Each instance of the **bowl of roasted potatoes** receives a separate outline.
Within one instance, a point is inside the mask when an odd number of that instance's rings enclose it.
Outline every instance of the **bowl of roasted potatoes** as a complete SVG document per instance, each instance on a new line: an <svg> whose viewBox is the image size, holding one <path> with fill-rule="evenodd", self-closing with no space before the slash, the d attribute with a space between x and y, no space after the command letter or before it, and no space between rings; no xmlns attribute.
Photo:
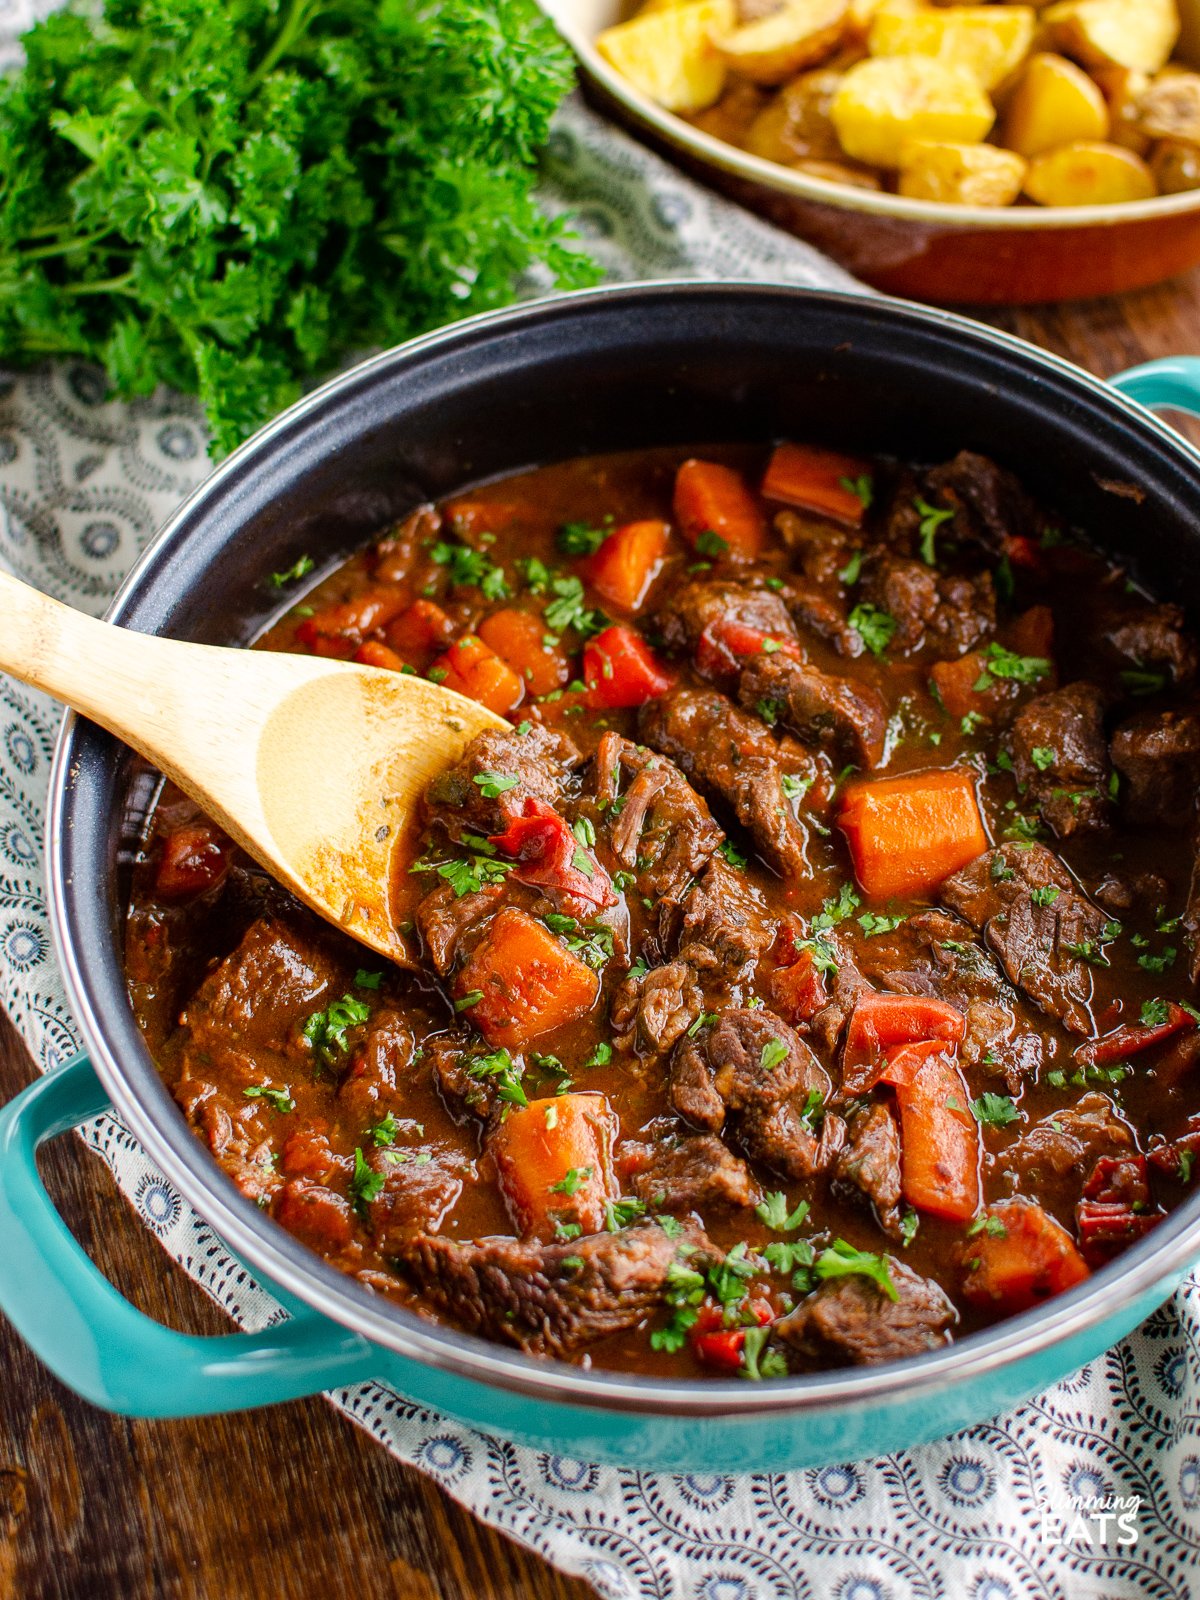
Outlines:
<svg viewBox="0 0 1200 1600"><path fill-rule="evenodd" d="M930 0L542 0L579 57L588 96L694 175L823 249L861 278L889 292L945 304L1030 303L1113 293L1158 282L1200 261L1200 0L1059 0L1043 5L934 3Z"/></svg>

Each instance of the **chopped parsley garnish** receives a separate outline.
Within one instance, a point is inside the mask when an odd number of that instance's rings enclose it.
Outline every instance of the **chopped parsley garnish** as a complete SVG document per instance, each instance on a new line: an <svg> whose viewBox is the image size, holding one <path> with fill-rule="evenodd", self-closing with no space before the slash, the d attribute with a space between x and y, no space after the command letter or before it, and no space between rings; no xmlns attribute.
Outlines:
<svg viewBox="0 0 1200 1600"><path fill-rule="evenodd" d="M897 629L896 619L887 612L868 603L859 603L850 613L848 619L849 626L859 635L865 647L878 657L884 654Z"/></svg>
<svg viewBox="0 0 1200 1600"><path fill-rule="evenodd" d="M1059 897L1061 891L1056 885L1044 885L1032 890L1030 896L1032 904L1042 907L1048 907L1053 905Z"/></svg>
<svg viewBox="0 0 1200 1600"><path fill-rule="evenodd" d="M466 1069L469 1076L479 1081L490 1081L494 1084L498 1097L505 1102L523 1107L529 1103L521 1082L524 1068L518 1063L514 1062L508 1050L501 1048L487 1054L467 1060Z"/></svg>
<svg viewBox="0 0 1200 1600"><path fill-rule="evenodd" d="M587 1181L593 1177L593 1169L590 1165L580 1168L570 1168L561 1180L548 1186L549 1192L562 1194L568 1197L574 1197Z"/></svg>
<svg viewBox="0 0 1200 1600"><path fill-rule="evenodd" d="M288 1089L272 1087L268 1085L248 1086L242 1092L247 1099L262 1099L267 1101L277 1113L286 1114L295 1110L295 1103Z"/></svg>
<svg viewBox="0 0 1200 1600"><path fill-rule="evenodd" d="M770 726L774 726L778 723L782 710L781 703L773 698L761 697L756 701L755 710L759 717Z"/></svg>
<svg viewBox="0 0 1200 1600"><path fill-rule="evenodd" d="M464 544L439 541L430 552L433 562L446 567L451 586L477 586L487 600L499 600L507 598L510 592L503 570L485 554Z"/></svg>
<svg viewBox="0 0 1200 1600"><path fill-rule="evenodd" d="M848 587L856 584L860 578L863 559L863 553L861 549L856 549L852 553L845 566L838 571L838 578Z"/></svg>
<svg viewBox="0 0 1200 1600"><path fill-rule="evenodd" d="M1145 952L1137 958L1137 965L1144 970L1153 973L1160 974L1168 970L1175 962L1177 955L1177 948L1170 946L1165 946L1160 954L1156 956Z"/></svg>
<svg viewBox="0 0 1200 1600"><path fill-rule="evenodd" d="M914 502L915 508L921 519L919 526L921 558L930 567L936 566L936 556L935 543L937 533L943 524L954 516L954 509L937 509L919 496Z"/></svg>
<svg viewBox="0 0 1200 1600"><path fill-rule="evenodd" d="M599 972L614 955L614 934L612 928L602 923L590 923L582 926L575 918L557 913L546 913L543 919L549 928L562 937L567 947L589 966Z"/></svg>
<svg viewBox="0 0 1200 1600"><path fill-rule="evenodd" d="M487 885L504 881L513 864L500 861L484 853L473 853L465 859L454 859L439 863L418 860L408 869L414 873L434 871L450 885L456 897L460 898L469 893L478 892Z"/></svg>
<svg viewBox="0 0 1200 1600"><path fill-rule="evenodd" d="M974 734L985 720L983 714L977 711L971 711L962 717L960 723L960 731L965 737Z"/></svg>
<svg viewBox="0 0 1200 1600"><path fill-rule="evenodd" d="M555 598L546 606L544 616L546 624L560 634L573 627L581 637L587 638L602 631L608 622L600 612L588 610L584 604L584 590L581 581L575 577L560 577L552 580L550 587Z"/></svg>
<svg viewBox="0 0 1200 1600"><path fill-rule="evenodd" d="M782 1191L775 1191L767 1194L762 1202L755 1207L755 1212L760 1221L766 1226L777 1232L793 1231L802 1225L808 1214L810 1207L807 1201L800 1201L794 1210L789 1212L786 1194Z"/></svg>
<svg viewBox="0 0 1200 1600"><path fill-rule="evenodd" d="M672 1309L672 1317L665 1327L651 1332L650 1343L653 1349L674 1354L683 1348L689 1331L698 1320L698 1308L705 1294L705 1276L677 1258L668 1265L663 1298ZM659 1217L658 1221L664 1228L666 1219Z"/></svg>
<svg viewBox="0 0 1200 1600"><path fill-rule="evenodd" d="M788 1046L783 1040L773 1036L763 1045L760 1055L760 1067L765 1071L772 1071L788 1057L789 1051Z"/></svg>
<svg viewBox="0 0 1200 1600"><path fill-rule="evenodd" d="M687 1030L687 1036L695 1038L705 1027L713 1026L719 1019L719 1014L703 1012L694 1019Z"/></svg>
<svg viewBox="0 0 1200 1600"><path fill-rule="evenodd" d="M820 913L812 919L811 928L818 932L827 930L851 916L861 905L860 897L849 883L843 883L837 896L826 899Z"/></svg>
<svg viewBox="0 0 1200 1600"><path fill-rule="evenodd" d="M305 1023L302 1032L305 1040L316 1055L327 1064L331 1064L348 1049L347 1036L349 1029L367 1021L370 1015L370 1006L350 994L346 994L323 1011L312 1014Z"/></svg>
<svg viewBox="0 0 1200 1600"><path fill-rule="evenodd" d="M718 847L718 852L731 866L741 869L747 866L747 857L734 846L732 842L727 839Z"/></svg>
<svg viewBox="0 0 1200 1600"><path fill-rule="evenodd" d="M894 1302L898 1300L898 1294L890 1276L888 1258L883 1255L859 1251L846 1241L839 1239L815 1258L811 1271L817 1280L822 1281L852 1275L861 1275L870 1278L885 1295Z"/></svg>
<svg viewBox="0 0 1200 1600"><path fill-rule="evenodd" d="M920 1219L918 1213L910 1207L900 1220L899 1227L903 1247L907 1247L915 1237L918 1231Z"/></svg>
<svg viewBox="0 0 1200 1600"><path fill-rule="evenodd" d="M388 1146L393 1144L399 1131L399 1124L394 1114L388 1112L388 1115L369 1128L368 1132L374 1144L380 1147Z"/></svg>
<svg viewBox="0 0 1200 1600"><path fill-rule="evenodd" d="M698 536L695 542L695 548L700 555L716 559L726 554L729 548L727 541L711 529L705 529Z"/></svg>
<svg viewBox="0 0 1200 1600"><path fill-rule="evenodd" d="M594 527L583 521L573 521L564 524L558 529L555 540L557 548L562 554L570 556L587 556L595 553L608 535L608 529Z"/></svg>
<svg viewBox="0 0 1200 1600"><path fill-rule="evenodd" d="M357 969L354 981L356 987L374 991L380 988L383 976L382 972L371 972L364 969Z"/></svg>
<svg viewBox="0 0 1200 1600"><path fill-rule="evenodd" d="M906 921L906 916L902 914L883 915L868 911L861 913L857 919L859 925L868 937L872 937L893 932Z"/></svg>
<svg viewBox="0 0 1200 1600"><path fill-rule="evenodd" d="M1166 686L1166 677L1164 673L1138 668L1121 671L1119 675L1122 686L1135 696L1146 696L1160 693Z"/></svg>
<svg viewBox="0 0 1200 1600"><path fill-rule="evenodd" d="M973 1220L966 1230L966 1237L971 1238L983 1233L990 1237L1003 1239L1007 1237L1007 1231L1003 1223L999 1218L989 1214L983 1214Z"/></svg>
<svg viewBox="0 0 1200 1600"><path fill-rule="evenodd" d="M1166 1001L1161 999L1154 999L1144 1002L1140 1009L1140 1023L1146 1027L1157 1027L1167 1024L1170 1019L1170 1009Z"/></svg>
<svg viewBox="0 0 1200 1600"><path fill-rule="evenodd" d="M291 583L299 581L313 571L315 567L315 561L310 555L304 554L289 569L271 574L270 581L275 588L281 588Z"/></svg>
<svg viewBox="0 0 1200 1600"><path fill-rule="evenodd" d="M378 1197L386 1182L385 1174L373 1171L364 1158L361 1148L356 1147L354 1159L354 1171L349 1183L350 1193L356 1208L360 1213Z"/></svg>
<svg viewBox="0 0 1200 1600"><path fill-rule="evenodd" d="M782 1275L795 1274L792 1281L798 1292L807 1293L812 1289L811 1269L815 1256L813 1245L809 1239L797 1239L790 1241L772 1241L762 1250L763 1257L773 1271Z"/></svg>
<svg viewBox="0 0 1200 1600"><path fill-rule="evenodd" d="M454 1001L454 1010L460 1013L477 1005L483 999L483 992L477 989L468 992Z"/></svg>
<svg viewBox="0 0 1200 1600"><path fill-rule="evenodd" d="M1030 753L1032 761L1038 771L1045 772L1053 766L1057 758L1057 752L1051 747L1033 747Z"/></svg>
<svg viewBox="0 0 1200 1600"><path fill-rule="evenodd" d="M564 1222L558 1217L552 1217L554 1232L554 1239L559 1242L568 1242L581 1236L583 1230L581 1224L577 1222ZM580 1258L569 1258L576 1261Z"/></svg>
<svg viewBox="0 0 1200 1600"><path fill-rule="evenodd" d="M1010 1125L1019 1120L1020 1113L1014 1101L1010 1096L997 1094L992 1092L986 1092L970 1102L972 1112L981 1124L1002 1127Z"/></svg>
<svg viewBox="0 0 1200 1600"><path fill-rule="evenodd" d="M585 1069L607 1065L612 1061L613 1051L611 1043L602 1040L595 1048L588 1060L583 1063Z"/></svg>
<svg viewBox="0 0 1200 1600"><path fill-rule="evenodd" d="M605 1203L605 1231L616 1232L631 1225L645 1214L646 1207L644 1202L634 1197L622 1197L615 1201Z"/></svg>
<svg viewBox="0 0 1200 1600"><path fill-rule="evenodd" d="M1037 683L1051 673L1051 662L1045 658L1018 655L993 640L984 651L984 669L973 686L974 691L981 692L991 687L994 680L998 678L1028 685Z"/></svg>
<svg viewBox="0 0 1200 1600"><path fill-rule="evenodd" d="M484 798L494 799L516 787L520 781L517 777L490 771L485 771L475 775L472 780L479 788Z"/></svg>
<svg viewBox="0 0 1200 1600"><path fill-rule="evenodd" d="M839 478L839 486L858 499L865 510L870 508L873 502L873 480L871 475L864 473L853 479L846 477Z"/></svg>
<svg viewBox="0 0 1200 1600"><path fill-rule="evenodd" d="M740 1375L750 1381L760 1381L771 1378L786 1376L789 1370L786 1359L782 1352L773 1348L766 1348L771 1332L770 1326L765 1325L747 1327L744 1335L742 1347L742 1366Z"/></svg>
<svg viewBox="0 0 1200 1600"><path fill-rule="evenodd" d="M811 776L784 773L781 777L781 786L784 797L790 801L801 801L811 787L814 780Z"/></svg>

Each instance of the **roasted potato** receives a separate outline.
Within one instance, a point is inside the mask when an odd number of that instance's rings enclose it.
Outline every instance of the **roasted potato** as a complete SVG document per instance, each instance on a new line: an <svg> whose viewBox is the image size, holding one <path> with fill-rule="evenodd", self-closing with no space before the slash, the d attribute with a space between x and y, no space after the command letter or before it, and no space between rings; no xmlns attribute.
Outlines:
<svg viewBox="0 0 1200 1600"><path fill-rule="evenodd" d="M596 50L635 87L665 109L676 112L698 112L716 103L724 86L728 69L712 43L714 33L729 31L736 18L735 0L692 0L688 3L651 11L602 32L596 40Z"/></svg>
<svg viewBox="0 0 1200 1600"><path fill-rule="evenodd" d="M846 21L846 36L851 41L865 43L876 15L883 11L898 15L907 15L926 7L929 0L850 0Z"/></svg>
<svg viewBox="0 0 1200 1600"><path fill-rule="evenodd" d="M1150 168L1136 154L1120 146L1099 142L1077 142L1044 153L1030 162L1024 185L1024 193L1037 203L1048 206L1078 206L1129 202L1151 198L1157 191Z"/></svg>
<svg viewBox="0 0 1200 1600"><path fill-rule="evenodd" d="M848 70L833 101L830 113L843 150L851 159L884 168L896 168L903 142L914 137L964 143L981 142L992 126L995 110L970 69L948 65L925 55L906 55L893 58L871 58Z"/></svg>
<svg viewBox="0 0 1200 1600"><path fill-rule="evenodd" d="M760 20L739 27L717 39L717 47L726 64L743 76L761 84L779 84L829 56L841 41L849 0L787 0L783 6Z"/></svg>
<svg viewBox="0 0 1200 1600"><path fill-rule="evenodd" d="M1180 72L1162 75L1151 83L1140 97L1137 108L1136 123L1139 130L1152 140L1168 139L1200 146L1200 73Z"/></svg>
<svg viewBox="0 0 1200 1600"><path fill-rule="evenodd" d="M828 70L818 70L798 76L783 87L750 124L744 147L754 155L786 165L805 160L840 161L842 150L830 116L832 101L842 82L842 75Z"/></svg>
<svg viewBox="0 0 1200 1600"><path fill-rule="evenodd" d="M1120 66L1153 74L1158 72L1168 60L1180 33L1180 19L1175 0L1064 0L1042 12L1041 19L1052 46L1089 67Z"/></svg>
<svg viewBox="0 0 1200 1600"><path fill-rule="evenodd" d="M949 65L969 68L985 91L992 90L1010 78L1028 55L1034 38L1035 12L1030 5L975 5L941 9L924 9L905 14L885 9L876 13L868 35L867 45L872 56L889 57L909 55L929 56Z"/></svg>
<svg viewBox="0 0 1200 1600"><path fill-rule="evenodd" d="M962 205L1003 207L1013 204L1021 193L1027 163L1021 156L991 144L965 144L914 138L907 142L901 153L898 191L909 198Z"/></svg>
<svg viewBox="0 0 1200 1600"><path fill-rule="evenodd" d="M1006 103L999 136L1002 144L1028 159L1065 143L1107 141L1110 123L1108 105L1099 87L1078 65L1052 52L1032 55Z"/></svg>
<svg viewBox="0 0 1200 1600"><path fill-rule="evenodd" d="M1200 148L1191 143L1167 139L1156 145L1150 157L1149 165L1160 193L1172 194L1200 188Z"/></svg>

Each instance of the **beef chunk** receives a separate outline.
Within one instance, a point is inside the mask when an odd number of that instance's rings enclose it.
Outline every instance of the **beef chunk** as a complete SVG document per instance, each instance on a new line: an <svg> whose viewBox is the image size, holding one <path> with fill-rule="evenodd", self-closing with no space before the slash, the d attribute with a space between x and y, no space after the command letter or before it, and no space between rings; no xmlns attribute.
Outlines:
<svg viewBox="0 0 1200 1600"><path fill-rule="evenodd" d="M793 564L810 583L827 590L839 590L842 582L840 574L861 542L861 535L833 525L828 521L790 508L776 513L773 527L793 558Z"/></svg>
<svg viewBox="0 0 1200 1600"><path fill-rule="evenodd" d="M838 760L850 761L863 770L873 767L882 757L887 717L883 701L874 688L824 673L781 652L750 657L737 683L739 703L768 720L779 719L807 744L832 747Z"/></svg>
<svg viewBox="0 0 1200 1600"><path fill-rule="evenodd" d="M992 556L1003 556L1008 538L1031 536L1039 524L1036 510L1017 478L985 456L964 449L952 460L927 472L924 478L924 499L935 505L955 508L955 515L951 527L953 537L961 541L975 543Z"/></svg>
<svg viewBox="0 0 1200 1600"><path fill-rule="evenodd" d="M338 1093L339 1100L363 1127L367 1126L395 1102L397 1089L416 1054L415 1028L423 1021L386 1003L372 1011L367 1022L361 1026L359 1041L350 1055Z"/></svg>
<svg viewBox="0 0 1200 1600"><path fill-rule="evenodd" d="M251 924L236 949L209 974L190 1001L180 1021L189 1031L189 1045L212 1056L258 1050L282 1052L307 1049L296 1025L297 1014L319 1011L341 992L342 982L324 930L294 910L287 922L266 915Z"/></svg>
<svg viewBox="0 0 1200 1600"><path fill-rule="evenodd" d="M633 1326L661 1303L671 1265L690 1244L689 1264L721 1256L698 1228L686 1227L683 1236L673 1239L655 1222L551 1245L496 1236L468 1243L425 1234L400 1243L396 1264L432 1302L444 1308L465 1329L539 1355L567 1356L590 1342Z"/></svg>
<svg viewBox="0 0 1200 1600"><path fill-rule="evenodd" d="M711 861L684 900L664 901L659 909L660 940L666 950L676 951L699 972L716 975L729 984L742 976L773 942L777 932L772 916L760 894L745 874L718 857Z"/></svg>
<svg viewBox="0 0 1200 1600"><path fill-rule="evenodd" d="M1113 809L1109 793L1110 767L1104 729L1105 696L1093 684L1077 682L1040 696L1028 703L1012 723L1011 749L1017 783L1032 796L1048 826L1062 839L1108 827Z"/></svg>
<svg viewBox="0 0 1200 1600"><path fill-rule="evenodd" d="M272 1214L275 1220L290 1233L320 1253L327 1255L345 1250L353 1240L354 1224L350 1205L345 1197L324 1185L300 1178L288 1181L277 1194L272 1205Z"/></svg>
<svg viewBox="0 0 1200 1600"><path fill-rule="evenodd" d="M788 802L781 786L785 770L811 780L816 770L811 759L797 749L793 759L782 762L780 746L758 718L747 716L718 691L681 689L643 706L638 727L644 742L671 758L695 785L748 832L762 858L783 876L796 876L806 870L807 829Z"/></svg>
<svg viewBox="0 0 1200 1600"><path fill-rule="evenodd" d="M821 1137L814 1135L812 1097L822 1104L830 1091L829 1078L807 1045L783 1020L764 1009L730 1009L707 1034L696 1039L685 1038L677 1045L671 1064L669 1098L674 1109L694 1126L716 1133L728 1122L746 1154L790 1178L808 1177L834 1160L840 1137L840 1119L828 1118Z"/></svg>
<svg viewBox="0 0 1200 1600"><path fill-rule="evenodd" d="M1012 991L992 956L975 941L972 928L964 921L936 908L909 916L896 930L870 938L858 951L858 968L876 986L893 992L926 995L942 999L964 1011L971 1000L1012 997Z"/></svg>
<svg viewBox="0 0 1200 1600"><path fill-rule="evenodd" d="M1160 874L1152 872L1121 873L1113 871L1105 874L1091 892L1093 899L1107 910L1121 915L1137 907L1154 908L1164 905L1170 888L1167 879Z"/></svg>
<svg viewBox="0 0 1200 1600"><path fill-rule="evenodd" d="M1102 642L1123 668L1160 673L1171 685L1187 687L1195 680L1197 668L1197 648L1195 639L1186 627L1184 613L1178 605L1168 604L1142 606L1118 620L1105 631Z"/></svg>
<svg viewBox="0 0 1200 1600"><path fill-rule="evenodd" d="M740 1144L749 1156L790 1181L806 1180L830 1169L845 1142L845 1125L839 1116L815 1114L808 1092L798 1092L771 1105L757 1104L746 1110L738 1119L737 1136ZM819 1133L813 1130L819 1115Z"/></svg>
<svg viewBox="0 0 1200 1600"><path fill-rule="evenodd" d="M1056 1180L1071 1180L1074 1192L1068 1197L1071 1204L1100 1156L1120 1156L1135 1150L1134 1136L1106 1094L1091 1092L1034 1124L1000 1154L996 1165L1013 1176L1016 1187L1040 1192L1038 1185Z"/></svg>
<svg viewBox="0 0 1200 1600"><path fill-rule="evenodd" d="M386 1257L396 1255L408 1240L418 1236L437 1232L459 1198L465 1177L473 1173L473 1165L465 1168L449 1150L425 1162L417 1159L418 1152L399 1149L384 1149L371 1152L367 1163L386 1180L379 1194L367 1207L368 1226L377 1247Z"/></svg>
<svg viewBox="0 0 1200 1600"><path fill-rule="evenodd" d="M642 1145L627 1143L616 1152L617 1168L631 1175L633 1193L654 1210L681 1214L750 1207L761 1201L761 1193L747 1165L713 1134L687 1136L672 1144Z"/></svg>
<svg viewBox="0 0 1200 1600"><path fill-rule="evenodd" d="M840 1181L859 1190L872 1204L882 1225L890 1230L894 1226L901 1197L901 1148L898 1125L888 1105L879 1101L870 1103L853 1116L848 1125L848 1140L838 1157L834 1173Z"/></svg>
<svg viewBox="0 0 1200 1600"><path fill-rule="evenodd" d="M758 583L732 583L718 578L688 583L673 591L656 615L656 624L665 644L680 653L693 654L705 629L717 622L728 622L759 631L777 639L793 639L795 630L787 607L778 595Z"/></svg>
<svg viewBox="0 0 1200 1600"><path fill-rule="evenodd" d="M653 968L643 975L628 975L615 992L610 1007L610 1019L618 1044L642 1043L658 1051L668 1050L682 1036L704 1009L704 994L698 983L696 970L686 960L675 960L664 966Z"/></svg>
<svg viewBox="0 0 1200 1600"><path fill-rule="evenodd" d="M893 1302L871 1279L857 1275L831 1280L817 1289L775 1325L774 1339L798 1370L839 1365L875 1364L906 1359L947 1344L958 1314L941 1288L893 1257L887 1265L898 1298Z"/></svg>
<svg viewBox="0 0 1200 1600"><path fill-rule="evenodd" d="M865 574L864 592L870 601L890 614L898 624L894 642L901 649L916 650L927 644L931 653L941 659L957 659L993 634L996 622L996 600L993 582L988 572L972 577L943 574L919 560L887 557L872 563Z"/></svg>
<svg viewBox="0 0 1200 1600"><path fill-rule="evenodd" d="M862 637L858 630L849 624L845 605L841 599L832 597L814 584L807 584L793 580L780 591L798 628L826 641L841 656L852 659L861 655L864 648Z"/></svg>
<svg viewBox="0 0 1200 1600"><path fill-rule="evenodd" d="M486 836L503 832L509 823L524 814L525 803L530 797L552 807L561 806L565 787L582 758L574 745L565 735L534 723L526 733L487 730L472 739L460 761L430 782L425 798L428 817L441 820L456 840L465 830ZM485 796L476 780L489 772L517 778L517 784L492 799Z"/></svg>
<svg viewBox="0 0 1200 1600"><path fill-rule="evenodd" d="M982 934L987 945L996 953L1009 980L1072 1032L1091 1033L1092 1021L1088 1008L1093 988L1088 957L1098 957L1107 927L1105 914L1079 893L1074 881L1056 856L1042 845L1005 844L988 852L946 881L941 888L942 899Z"/></svg>
<svg viewBox="0 0 1200 1600"><path fill-rule="evenodd" d="M610 839L613 854L625 869L636 872L637 894L656 900L680 896L715 853L725 837L705 803L674 764L666 757L641 749L618 734L606 733L599 743L591 777L591 787L602 808L610 808L621 801Z"/></svg>
<svg viewBox="0 0 1200 1600"><path fill-rule="evenodd" d="M961 1063L965 1069L1003 1078L1009 1094L1017 1094L1024 1080L1036 1075L1042 1064L1044 1053L1043 1040L1039 1034L1021 1029L1017 1013L1008 1005L973 999L965 1008L966 1028L959 1052Z"/></svg>
<svg viewBox="0 0 1200 1600"><path fill-rule="evenodd" d="M837 961L837 971L826 979L830 993L829 1003L813 1017L810 1027L811 1034L828 1058L834 1055L838 1041L857 1000L861 993L872 990L872 985L842 946L834 940L825 940Z"/></svg>
<svg viewBox="0 0 1200 1600"><path fill-rule="evenodd" d="M425 949L434 968L441 976L447 974L455 963L463 937L480 924L493 912L505 893L503 884L487 885L478 892L457 896L449 883L441 883L416 906L415 918Z"/></svg>
<svg viewBox="0 0 1200 1600"><path fill-rule="evenodd" d="M467 1069L478 1041L465 1032L452 1032L427 1039L424 1048L433 1078L450 1110L461 1122L470 1114L487 1121L499 1104L492 1079L485 1077L473 1077Z"/></svg>
<svg viewBox="0 0 1200 1600"><path fill-rule="evenodd" d="M1185 827L1195 813L1197 788L1200 784L1200 715L1193 711L1146 711L1130 717L1117 728L1111 742L1111 758L1124 781L1121 792L1122 811L1134 823L1172 828Z"/></svg>

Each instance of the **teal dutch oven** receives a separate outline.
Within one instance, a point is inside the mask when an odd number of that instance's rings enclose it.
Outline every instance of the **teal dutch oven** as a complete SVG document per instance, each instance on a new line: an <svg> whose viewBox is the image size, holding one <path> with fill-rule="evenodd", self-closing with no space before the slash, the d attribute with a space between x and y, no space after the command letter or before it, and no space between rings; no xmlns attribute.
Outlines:
<svg viewBox="0 0 1200 1600"><path fill-rule="evenodd" d="M88 1054L45 1076L0 1112L0 1308L43 1361L68 1385L98 1405L126 1414L165 1418L259 1406L367 1380L514 1440L588 1459L678 1470L780 1469L876 1455L931 1440L1008 1408L1088 1361L1131 1330L1170 1294L1200 1253L1200 1193L1104 1271L1047 1305L909 1362L755 1383L645 1379L526 1358L385 1303L317 1258L238 1193L190 1131L155 1071L130 1009L121 964L127 873L155 787L130 753L88 722L67 718L53 771L47 856L57 947ZM966 447L992 455L1171 598L1200 601L1200 455L1146 408L1200 409L1200 360L1159 361L1105 385L1057 358L953 315L877 299L768 286L668 283L594 291L476 319L370 360L304 399L226 460L159 534L122 589L110 618L138 630L217 643L249 643L279 604L265 578L308 552L331 566L412 505L515 469L586 453L654 445L793 436L849 450L936 461ZM35 1168L40 1143L114 1109L183 1194L287 1312L261 1332L189 1337L150 1322L103 1280L57 1217Z"/></svg>

